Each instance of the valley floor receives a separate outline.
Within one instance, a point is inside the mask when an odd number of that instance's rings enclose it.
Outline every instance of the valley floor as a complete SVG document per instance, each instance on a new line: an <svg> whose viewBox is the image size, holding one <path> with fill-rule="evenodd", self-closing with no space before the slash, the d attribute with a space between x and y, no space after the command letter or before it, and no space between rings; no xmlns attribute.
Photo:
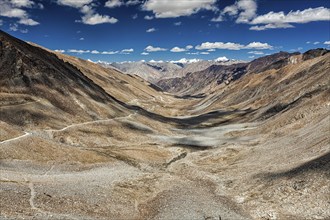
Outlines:
<svg viewBox="0 0 330 220"><path fill-rule="evenodd" d="M265 131L268 121L252 122L242 122L245 118L235 112L229 111L221 115L212 115L201 121L199 116L175 117L178 123L186 123L186 127L162 122L151 122L149 118L134 113L116 118L78 123L55 129L28 130L8 137L1 137L1 149L2 159L0 163L1 173L1 219L182 219L325 219L330 217L329 170L329 136L324 136L329 122L328 106L324 106L318 112L320 121L316 124L293 130L289 136L279 130L269 133ZM294 122L291 126L298 126L298 122Z"/></svg>

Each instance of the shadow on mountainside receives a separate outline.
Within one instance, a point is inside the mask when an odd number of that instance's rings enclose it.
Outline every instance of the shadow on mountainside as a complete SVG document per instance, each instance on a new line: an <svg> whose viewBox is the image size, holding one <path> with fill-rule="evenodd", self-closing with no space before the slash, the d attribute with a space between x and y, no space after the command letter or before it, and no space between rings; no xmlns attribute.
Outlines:
<svg viewBox="0 0 330 220"><path fill-rule="evenodd" d="M274 173L270 173L258 174L256 177L267 179L291 178L307 173L312 172L317 172L315 173L321 172L325 172L326 176L330 178L330 152L329 152L325 154L307 162L297 167L287 171Z"/></svg>

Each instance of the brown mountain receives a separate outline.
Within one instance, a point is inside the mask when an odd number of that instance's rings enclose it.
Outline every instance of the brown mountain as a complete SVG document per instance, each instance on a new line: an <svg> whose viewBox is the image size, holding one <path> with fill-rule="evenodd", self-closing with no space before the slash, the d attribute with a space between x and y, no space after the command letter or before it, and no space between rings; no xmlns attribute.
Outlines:
<svg viewBox="0 0 330 220"><path fill-rule="evenodd" d="M323 49L310 50L303 54L280 53L260 58L249 63L226 66L211 66L207 70L188 74L184 77L173 80L173 89L164 80L165 89L178 92L168 93L136 76L130 75L83 60L48 50L37 45L19 40L1 31L0 34L0 219L234 219L328 219L330 215L329 201L330 189L330 127L329 100L330 88L330 53Z"/></svg>

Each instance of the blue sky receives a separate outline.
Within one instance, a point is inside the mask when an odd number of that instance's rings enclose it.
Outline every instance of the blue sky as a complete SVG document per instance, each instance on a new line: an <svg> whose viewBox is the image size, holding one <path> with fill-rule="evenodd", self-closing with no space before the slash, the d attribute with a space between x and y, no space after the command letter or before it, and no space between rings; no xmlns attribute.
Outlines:
<svg viewBox="0 0 330 220"><path fill-rule="evenodd" d="M106 0L102 1L92 0L0 0L0 28L5 31L21 39L33 42L53 50L62 50L63 53L95 61L100 60L109 62L147 60L178 60L182 58L193 59L213 59L224 56L231 59L251 60L263 55L283 51L305 51L309 49L318 47L329 48L330 42L330 1L324 0L172 0Z"/></svg>

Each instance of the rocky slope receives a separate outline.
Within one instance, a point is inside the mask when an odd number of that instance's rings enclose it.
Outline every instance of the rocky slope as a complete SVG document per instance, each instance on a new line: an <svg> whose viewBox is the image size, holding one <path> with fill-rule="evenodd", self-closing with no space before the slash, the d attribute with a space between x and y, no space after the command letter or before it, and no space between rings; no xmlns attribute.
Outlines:
<svg viewBox="0 0 330 220"><path fill-rule="evenodd" d="M265 71L269 69L278 69L294 61L289 58L300 54L296 53L279 52L275 54L259 58L252 61L248 63L244 63L234 64L226 66L222 65L213 65L204 70L190 73L183 77L179 77L167 79L163 79L158 82L157 81L157 85L166 91L179 93L186 94L199 94L203 88L210 85L215 82L218 84L222 84L223 83L227 84L238 79L242 76L249 73L259 73Z"/></svg>

